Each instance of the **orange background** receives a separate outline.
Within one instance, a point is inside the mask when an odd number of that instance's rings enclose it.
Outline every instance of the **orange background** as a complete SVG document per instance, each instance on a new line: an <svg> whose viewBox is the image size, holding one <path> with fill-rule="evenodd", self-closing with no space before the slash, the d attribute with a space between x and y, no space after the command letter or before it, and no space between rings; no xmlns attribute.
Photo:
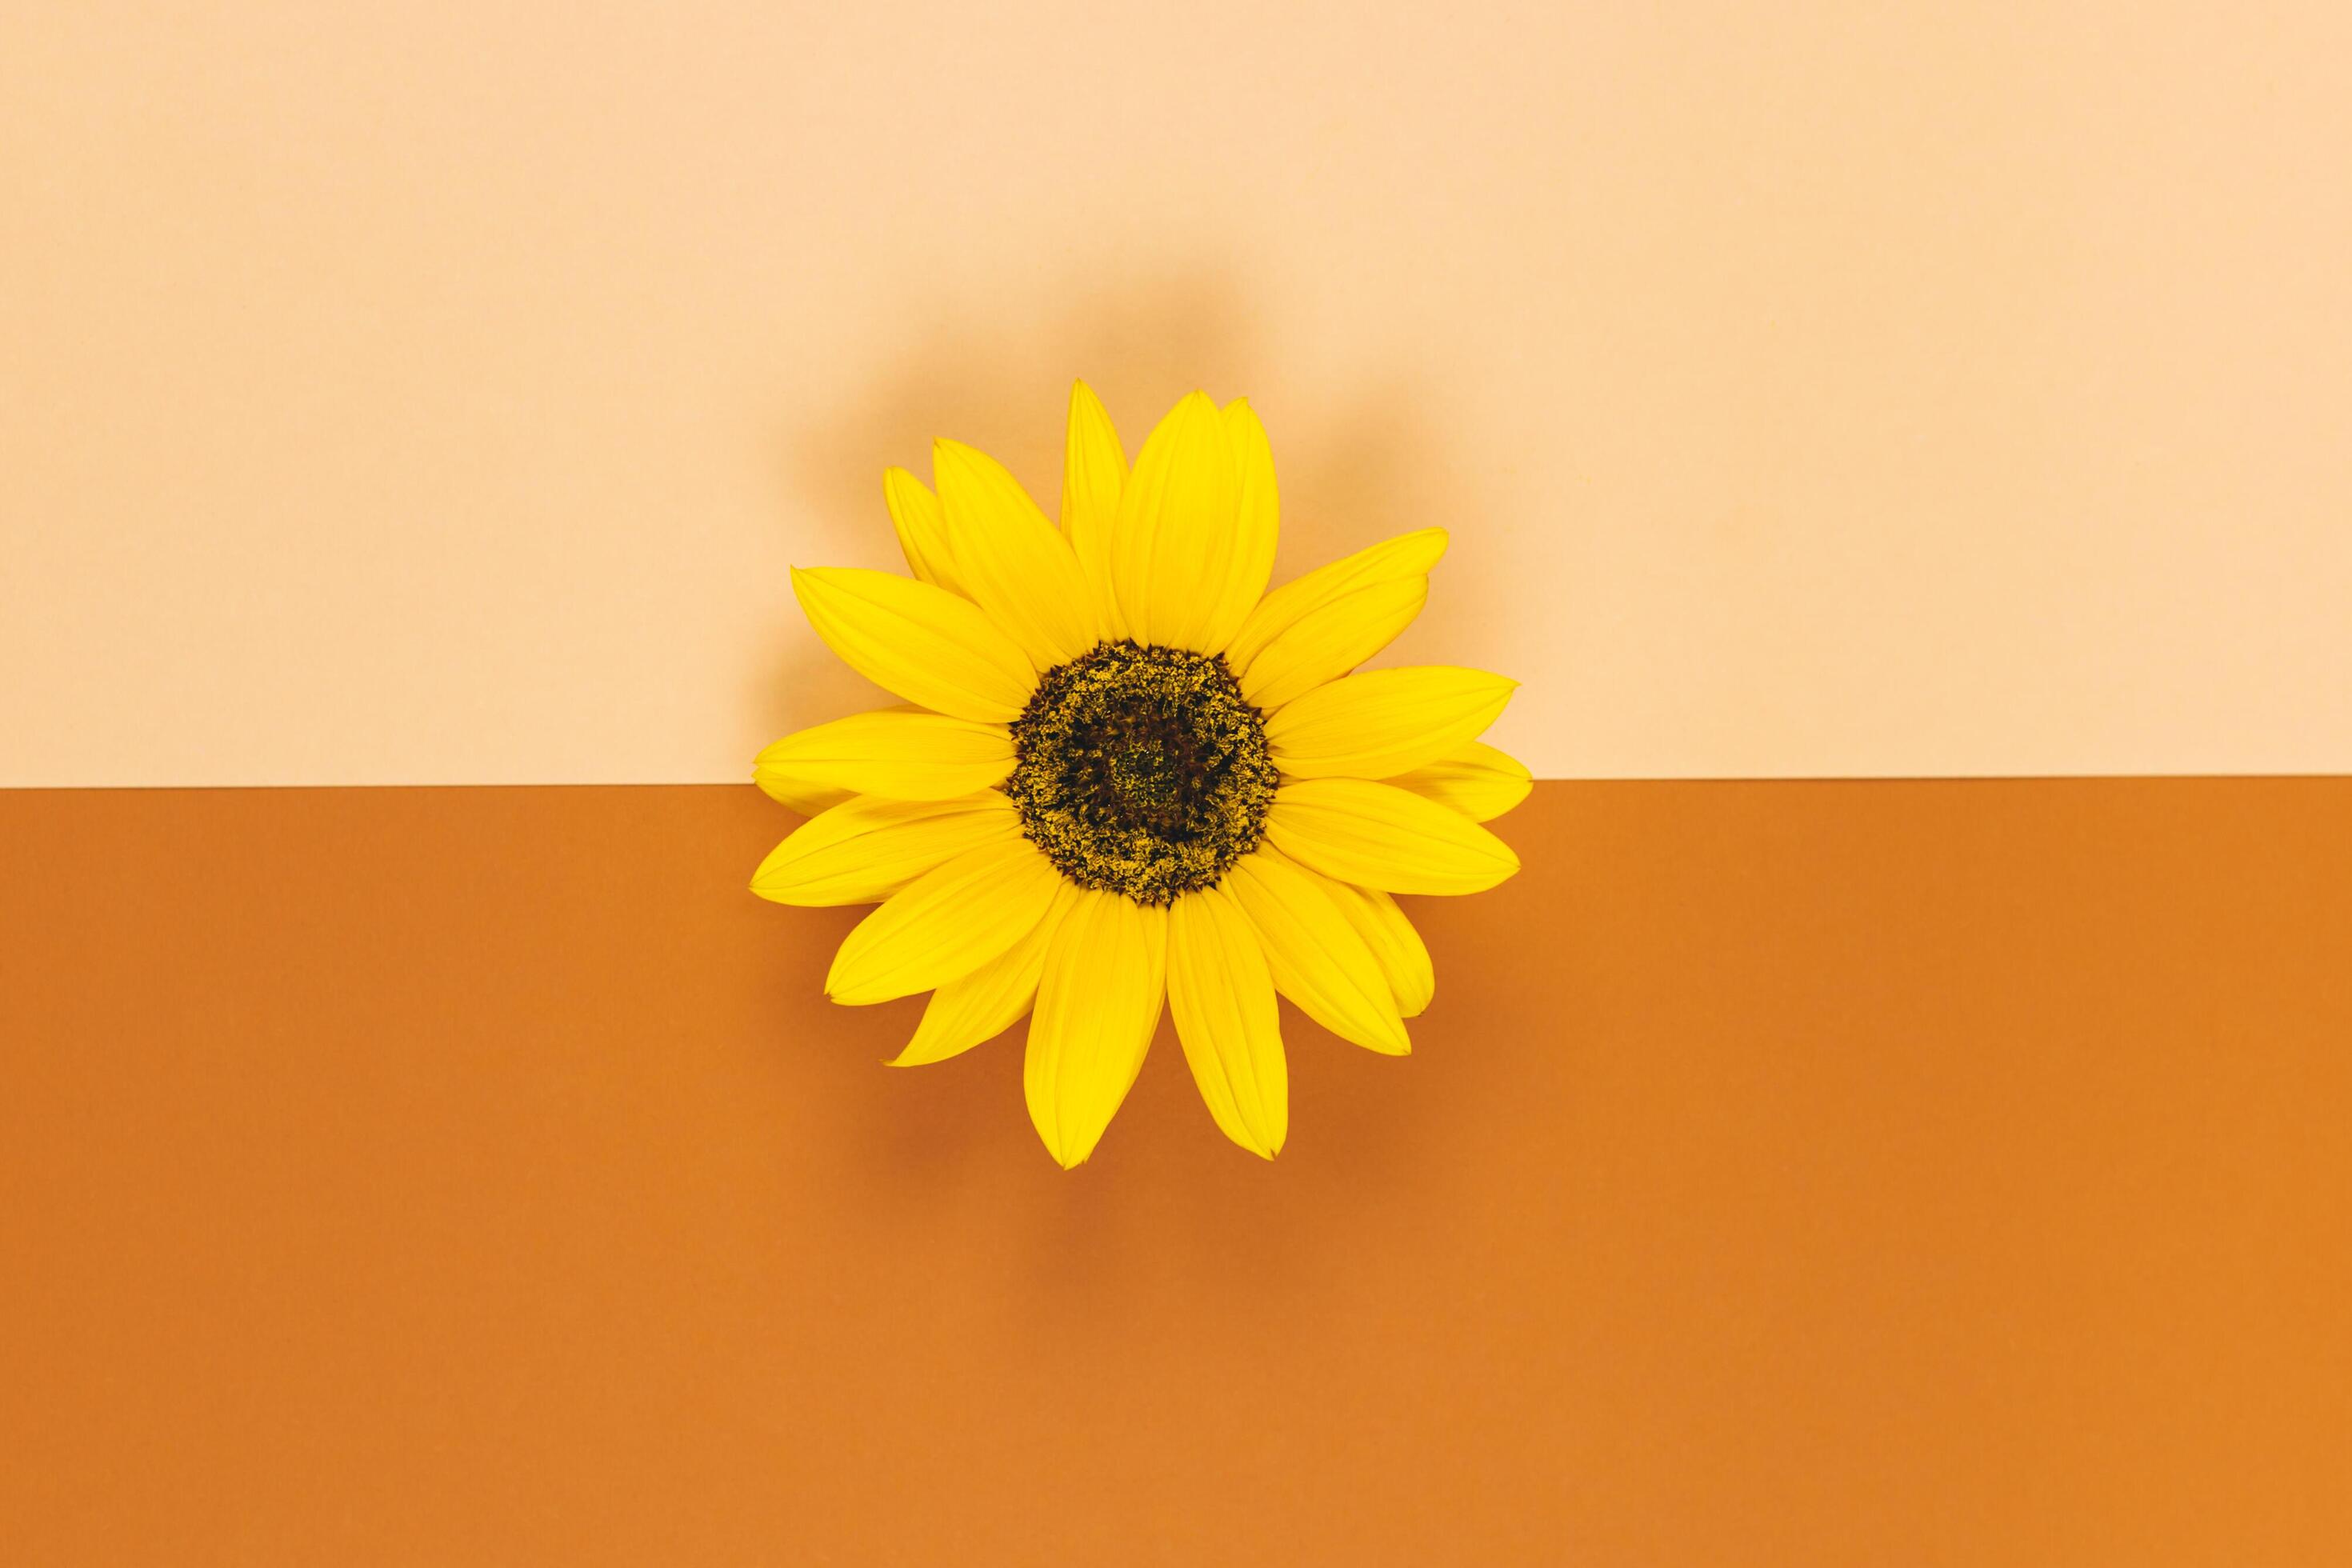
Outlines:
<svg viewBox="0 0 2352 1568"><path fill-rule="evenodd" d="M1290 1147L1269 1167L1222 1142L1165 1035L1095 1162L1065 1175L1026 1126L1011 1040L934 1068L886 1070L916 1005L837 1010L818 1000L828 948L854 914L764 906L741 883L790 819L749 789L0 793L0 1555L12 1563L656 1562L2320 1563L2352 1559L2352 782L2280 781L1548 784L1501 826L1528 870L1487 898L1416 901L1441 978L1410 1059L1375 1058L1285 1014L1297 1088Z"/></svg>
<svg viewBox="0 0 2352 1568"><path fill-rule="evenodd" d="M786 564L890 563L879 476L948 435L981 445L1051 497L1069 378L1090 377L1130 440L1192 386L1255 400L1281 465L1287 575L1388 533L1441 522L1456 542L1400 659L1492 668L1526 683L1495 738L1547 777L2352 772L2352 5L2111 0L1929 5L1890 0L1469 2L667 0L663 4L79 1L0 6L0 784L739 782L761 745L876 698L815 646L785 589Z"/></svg>

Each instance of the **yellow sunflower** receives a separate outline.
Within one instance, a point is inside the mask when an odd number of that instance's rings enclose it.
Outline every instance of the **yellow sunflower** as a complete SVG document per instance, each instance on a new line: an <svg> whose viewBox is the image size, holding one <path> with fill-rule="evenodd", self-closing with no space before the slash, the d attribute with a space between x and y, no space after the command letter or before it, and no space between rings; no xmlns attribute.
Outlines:
<svg viewBox="0 0 2352 1568"><path fill-rule="evenodd" d="M1138 1075L1165 1004L1210 1114L1234 1142L1270 1159L1286 1140L1289 1099L1276 993L1336 1035L1385 1055L1408 1052L1406 1023L1431 1003L1434 976L1427 949L1392 896L1476 893L1514 874L1517 857L1484 826L1530 792L1528 770L1476 739L1504 710L1516 682L1448 666L1354 671L1414 619L1447 535L1432 527L1375 545L1266 593L1278 533L1276 473L1265 431L1247 404L1189 395L1158 425L1130 468L1108 413L1083 381L1073 390L1058 529L1003 466L971 447L942 439L933 449L935 492L902 468L885 474L885 497L912 576L838 567L793 571L793 590L816 632L845 662L907 703L814 726L762 751L754 775L767 794L811 817L758 867L751 889L786 905L879 904L842 942L825 984L833 1001L858 1006L930 991L919 1026L894 1065L930 1064L961 1053L1030 1016L1024 1080L1029 1114L1047 1150L1066 1168L1089 1157Z"/></svg>

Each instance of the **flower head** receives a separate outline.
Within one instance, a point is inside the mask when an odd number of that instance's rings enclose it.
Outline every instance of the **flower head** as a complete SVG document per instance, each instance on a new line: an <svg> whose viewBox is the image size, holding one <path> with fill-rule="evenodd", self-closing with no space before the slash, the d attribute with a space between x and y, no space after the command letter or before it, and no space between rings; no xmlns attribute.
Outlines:
<svg viewBox="0 0 2352 1568"><path fill-rule="evenodd" d="M1431 957L1392 895L1480 892L1516 872L1517 858L1483 826L1529 793L1528 770L1476 739L1509 700L1513 681L1449 666L1353 672L1413 620L1447 539L1438 528L1400 536L1267 592L1278 527L1276 475L1266 434L1247 404L1190 395L1158 425L1130 468L1108 416L1084 382L1074 387L1059 528L1001 465L971 447L943 440L934 449L935 492L902 468L887 471L884 494L912 576L849 569L795 570L793 585L814 628L843 659L908 704L821 724L769 746L754 770L762 789L811 818L761 864L752 890L783 904L881 903L843 942L825 984L834 1001L855 1005L933 993L898 1066L938 1062L1030 1017L1024 1082L1031 1117L1049 1152L1066 1167L1090 1155L1139 1072L1164 1005L1210 1113L1233 1141L1270 1159L1288 1132L1287 1078L1276 994L1343 1038L1395 1056L1434 992Z"/></svg>

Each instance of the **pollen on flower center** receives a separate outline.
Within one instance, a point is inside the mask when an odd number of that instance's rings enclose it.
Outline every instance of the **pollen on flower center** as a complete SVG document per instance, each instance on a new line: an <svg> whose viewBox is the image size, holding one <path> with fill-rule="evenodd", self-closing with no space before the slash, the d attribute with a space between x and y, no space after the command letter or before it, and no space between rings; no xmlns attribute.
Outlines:
<svg viewBox="0 0 2352 1568"><path fill-rule="evenodd" d="M1024 833L1066 877L1085 888L1116 891L1143 905L1165 905L1183 892L1214 884L1229 867L1258 846L1277 781L1259 711L1247 702L1221 657L1124 641L1105 644L1047 672L1012 730L1018 761L1003 789L1018 808Z"/></svg>

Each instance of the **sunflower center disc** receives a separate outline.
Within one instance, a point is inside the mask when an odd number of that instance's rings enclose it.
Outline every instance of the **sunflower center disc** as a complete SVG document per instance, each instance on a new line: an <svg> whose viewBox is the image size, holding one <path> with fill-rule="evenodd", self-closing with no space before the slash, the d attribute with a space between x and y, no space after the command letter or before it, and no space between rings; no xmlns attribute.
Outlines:
<svg viewBox="0 0 2352 1568"><path fill-rule="evenodd" d="M1047 672L1012 731L1018 760L1003 789L1017 806L1026 835L1069 879L1086 888L1118 892L1139 903L1162 906L1185 891L1213 884L1233 863L1257 847L1277 781L1259 711L1247 702L1221 657L1124 641L1105 644Z"/></svg>

